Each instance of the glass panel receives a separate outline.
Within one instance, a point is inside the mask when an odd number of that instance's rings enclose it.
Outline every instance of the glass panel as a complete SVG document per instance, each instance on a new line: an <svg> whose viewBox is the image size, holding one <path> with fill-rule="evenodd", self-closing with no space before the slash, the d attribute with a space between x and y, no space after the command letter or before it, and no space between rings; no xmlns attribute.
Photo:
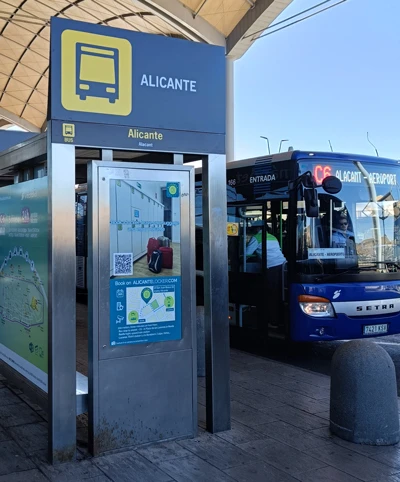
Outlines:
<svg viewBox="0 0 400 482"><path fill-rule="evenodd" d="M396 266L400 261L400 211L399 207L400 191L397 178L399 167L395 165L380 165L358 162L348 163L332 161L329 166L316 161L312 163L300 163L300 172L311 171L319 184L326 175L336 175L343 183L342 190L336 195L330 195L318 188L319 210L319 218L306 218L304 202L300 193L297 212L297 258L298 270L303 273L318 273L322 274L333 273L345 269L398 271Z"/></svg>
<svg viewBox="0 0 400 482"><path fill-rule="evenodd" d="M228 223L234 223L238 228L238 232L228 236L228 269L235 271L256 273L261 272L262 260L262 227L263 223L262 206L247 206L243 207L228 207Z"/></svg>
<svg viewBox="0 0 400 482"><path fill-rule="evenodd" d="M277 201L268 202L266 215L267 225L267 232L272 235L278 240L280 248L286 257L288 250L287 230L288 226L287 222L288 218L288 211L289 203L286 201ZM267 244L267 259L268 257L268 242Z"/></svg>
<svg viewBox="0 0 400 482"><path fill-rule="evenodd" d="M110 180L110 338L112 346L174 340L178 340L182 338L181 323L181 187L180 182L153 181L133 181L125 180Z"/></svg>
<svg viewBox="0 0 400 482"><path fill-rule="evenodd" d="M241 304L229 304L229 322L231 326L236 326L242 328L250 329L254 330L259 329L258 322L258 312L256 306Z"/></svg>
<svg viewBox="0 0 400 482"><path fill-rule="evenodd" d="M47 392L48 384L48 275L49 271L48 258L49 234L48 215L48 177L41 178L0 188L1 207L0 218L0 331L0 359L41 389Z"/></svg>
<svg viewBox="0 0 400 482"><path fill-rule="evenodd" d="M86 257L87 255L87 197L86 193L84 194L76 194L76 201L75 205L76 209L76 255Z"/></svg>
<svg viewBox="0 0 400 482"><path fill-rule="evenodd" d="M277 326L281 320L282 280L282 265L286 260L281 251L281 242L284 238L286 226L283 225L287 218L288 203L277 200L273 200L262 205L235 207L228 207L228 255L230 275L230 301L235 304L230 313L230 323L236 326L254 329L263 329L272 322ZM238 227L235 231L233 224Z"/></svg>

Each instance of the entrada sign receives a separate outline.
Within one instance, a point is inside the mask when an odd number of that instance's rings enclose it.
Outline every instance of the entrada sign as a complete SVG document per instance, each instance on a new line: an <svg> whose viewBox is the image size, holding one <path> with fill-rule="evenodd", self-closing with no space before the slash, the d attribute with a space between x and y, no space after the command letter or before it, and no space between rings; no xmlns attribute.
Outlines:
<svg viewBox="0 0 400 482"><path fill-rule="evenodd" d="M58 121L53 127L54 142L103 147L114 147L104 126L115 126L127 128L117 134L125 141L118 147L139 149L144 146L132 144L132 139L157 141L145 143L147 149L168 152L225 153L225 48L183 40L57 18L51 18L51 76L49 121ZM179 148L179 133L191 134L185 138L185 151ZM80 132L82 123L97 124L92 130L85 129L84 137ZM157 136L147 139L143 132L158 132Z"/></svg>

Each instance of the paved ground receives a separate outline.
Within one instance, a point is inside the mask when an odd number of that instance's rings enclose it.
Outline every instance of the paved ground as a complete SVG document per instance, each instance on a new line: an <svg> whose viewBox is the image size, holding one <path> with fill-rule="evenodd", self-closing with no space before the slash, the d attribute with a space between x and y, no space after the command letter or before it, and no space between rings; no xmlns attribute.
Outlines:
<svg viewBox="0 0 400 482"><path fill-rule="evenodd" d="M23 393L10 386L3 377L0 382L0 482L42 482L46 481L77 482L84 480L95 482L148 482L187 481L212 482L216 481L263 482L355 482L359 481L400 482L400 447L374 447L355 445L331 436L328 429L329 393L330 377L232 350L231 363L232 430L214 436L205 432L205 400L204 379L199 379L199 435L197 439L166 443L94 459L88 457L83 436L80 443L78 462L51 467L46 462L47 426L45 413L30 403Z"/></svg>
<svg viewBox="0 0 400 482"><path fill-rule="evenodd" d="M269 359L283 362L297 367L302 368L323 374L330 375L331 360L335 351L341 344L346 342L340 341L335 342L325 342L288 344L284 344L280 342L272 342L267 351L257 353ZM393 360L396 371L398 391L400 397L400 335L391 335L379 337L369 339L386 350Z"/></svg>

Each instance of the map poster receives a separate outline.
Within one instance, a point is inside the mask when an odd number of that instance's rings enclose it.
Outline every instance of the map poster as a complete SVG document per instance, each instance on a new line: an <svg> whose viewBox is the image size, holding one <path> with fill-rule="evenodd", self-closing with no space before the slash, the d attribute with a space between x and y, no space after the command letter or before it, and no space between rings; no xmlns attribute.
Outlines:
<svg viewBox="0 0 400 482"><path fill-rule="evenodd" d="M146 343L181 339L181 307L180 303L181 295L181 277L166 277L154 279L144 278L111 280L110 304L111 308L110 331L111 346L140 343Z"/></svg>
<svg viewBox="0 0 400 482"><path fill-rule="evenodd" d="M110 342L112 346L119 345L157 342L181 339L181 260L180 249L181 227L180 184L176 182L154 181L133 181L124 179L110 181Z"/></svg>
<svg viewBox="0 0 400 482"><path fill-rule="evenodd" d="M47 177L0 188L0 358L10 366L44 391L47 391L48 367L48 192Z"/></svg>

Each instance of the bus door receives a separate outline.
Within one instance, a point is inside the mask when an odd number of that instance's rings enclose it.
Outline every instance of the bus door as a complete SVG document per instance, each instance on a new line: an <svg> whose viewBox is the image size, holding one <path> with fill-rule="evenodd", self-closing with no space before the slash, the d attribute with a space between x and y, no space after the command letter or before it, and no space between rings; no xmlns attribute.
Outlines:
<svg viewBox="0 0 400 482"><path fill-rule="evenodd" d="M288 230L288 219L289 205L288 200L283 200L275 199L267 202L265 215L266 223L266 255L265 288L266 292L265 297L268 306L264 318L268 324L268 332L269 336L286 337L289 333L289 315L288 276L288 263L290 248Z"/></svg>
<svg viewBox="0 0 400 482"><path fill-rule="evenodd" d="M267 243L276 243L279 250L282 246L286 247L287 241L286 221L288 208L287 201L275 200L258 205L228 206L228 244L230 319L231 327L259 332L267 335L271 328L277 332L285 332L285 327L282 321L285 317L282 302L285 273L283 264L272 270L267 270L268 262L273 261L268 259ZM269 293L270 286L274 286L273 294Z"/></svg>
<svg viewBox="0 0 400 482"><path fill-rule="evenodd" d="M263 205L245 205L232 207L228 205L228 223L227 227L228 239L228 256L230 316L230 323L232 327L244 328L252 330L257 330L259 326L257 307L260 303L263 293L263 276L262 249L255 249L251 254L248 248L250 240L262 246L262 237L264 229L265 209Z"/></svg>

